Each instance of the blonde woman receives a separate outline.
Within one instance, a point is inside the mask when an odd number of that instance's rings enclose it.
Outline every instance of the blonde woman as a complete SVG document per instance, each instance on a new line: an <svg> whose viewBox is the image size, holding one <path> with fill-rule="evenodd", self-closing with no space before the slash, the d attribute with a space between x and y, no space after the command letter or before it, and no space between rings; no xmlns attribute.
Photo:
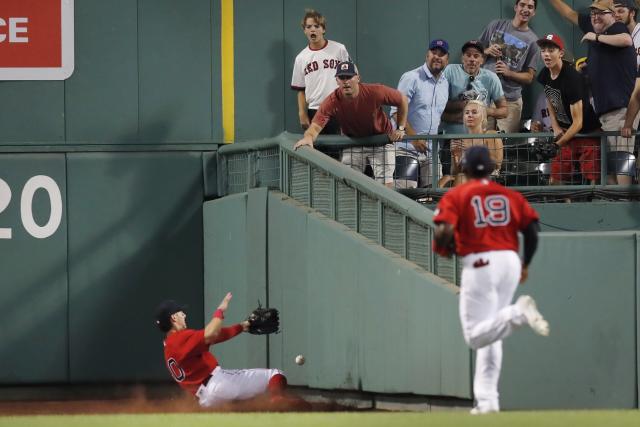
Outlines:
<svg viewBox="0 0 640 427"><path fill-rule="evenodd" d="M471 146L482 145L486 146L490 153L495 169L489 174L495 176L499 173L503 159L503 144L502 139L493 137L475 139L469 138L452 140L451 144L452 166L451 171L455 186L467 181L461 168L465 150ZM486 129L487 123L487 114L486 107L483 102L475 100L470 100L465 106L463 110L463 122L468 134L478 134L495 135L496 131Z"/></svg>

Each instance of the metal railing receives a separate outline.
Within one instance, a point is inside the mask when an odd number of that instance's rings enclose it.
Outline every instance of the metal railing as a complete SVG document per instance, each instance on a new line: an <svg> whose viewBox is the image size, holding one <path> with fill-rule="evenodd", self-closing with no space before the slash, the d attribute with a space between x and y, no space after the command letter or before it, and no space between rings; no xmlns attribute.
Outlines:
<svg viewBox="0 0 640 427"><path fill-rule="evenodd" d="M284 133L276 138L255 143L242 143L221 147L218 152L218 196L243 192L255 187L267 187L279 190L306 206L310 207L429 271L453 283L459 284L460 266L458 258L448 259L434 254L431 249L433 237L433 213L403 196L407 195L419 201L434 202L448 190L437 185L441 177L439 143L444 140L467 138L486 138L486 135L437 135L410 137L406 140L432 138L433 161L427 163L433 178L427 187L405 188L398 191L384 187L371 178L336 160L345 149L356 146L372 147L372 154L389 142L385 135L357 140L336 136L323 136L317 141L316 150L307 148L292 150L300 135ZM536 157L535 138L550 137L550 134L500 134L495 136L503 139L505 153L499 173L494 174L495 179L513 187L530 198L551 201L580 197L589 197L639 199L640 193L638 185L625 186L605 184L607 151L604 149L599 160L601 178L597 184L547 185L544 175L545 169L535 169L535 178L528 182L529 176L525 174L511 173L510 168L540 159ZM614 133L600 133L601 149L606 147L606 137ZM394 161L398 157L393 145ZM393 181L394 187L398 186L396 176ZM420 184L419 173L415 182Z"/></svg>

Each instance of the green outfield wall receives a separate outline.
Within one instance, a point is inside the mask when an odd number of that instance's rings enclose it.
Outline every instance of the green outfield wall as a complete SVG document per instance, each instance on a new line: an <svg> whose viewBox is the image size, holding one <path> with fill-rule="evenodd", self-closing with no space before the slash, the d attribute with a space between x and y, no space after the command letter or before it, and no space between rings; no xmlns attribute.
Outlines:
<svg viewBox="0 0 640 427"><path fill-rule="evenodd" d="M159 301L170 297L185 301L193 307L189 320L202 324L203 295L202 280L202 201L203 197L202 156L200 152L168 152L103 153L0 154L0 309L8 318L1 332L0 357L5 367L0 374L0 384L108 382L131 382L167 379L162 357L161 335L153 324L153 310Z"/></svg>
<svg viewBox="0 0 640 427"><path fill-rule="evenodd" d="M270 337L262 366L284 368L293 384L320 388L469 397L471 380L470 353L465 349L457 316L457 299L447 284L347 228L277 192L257 189L204 204L205 254L205 294L209 313L227 289L240 296L230 318L241 315L252 307L257 296L282 309L282 334ZM633 408L638 406L638 286L638 233L632 232L568 233L542 233L539 250L531 266L529 281L518 290L518 294L531 294L551 324L551 336L543 339L526 329L505 340L503 373L500 386L502 406L506 409L567 408ZM247 350L267 347L266 339L246 336L214 350L226 366L241 367L248 360ZM293 363L296 354L304 354L308 361L302 368ZM250 219L248 209L262 209L262 219L254 212ZM234 218L224 226L216 219L220 217Z"/></svg>
<svg viewBox="0 0 640 427"><path fill-rule="evenodd" d="M233 307L226 317L232 319L243 315L255 305L257 298L281 309L282 333L268 338L268 366L283 368L292 384L321 388L393 393L412 393L470 398L470 354L458 330L456 288L341 225L302 206L280 193L259 189L243 195L237 195L206 203L204 208L205 250L205 292L208 310L212 310L226 290L234 291ZM266 345L267 338L246 335L213 350L225 367L245 367L250 360L264 367L267 360L251 359L254 351ZM294 364L296 354L304 354L308 360L302 368ZM223 227L216 219L221 216L235 218Z"/></svg>

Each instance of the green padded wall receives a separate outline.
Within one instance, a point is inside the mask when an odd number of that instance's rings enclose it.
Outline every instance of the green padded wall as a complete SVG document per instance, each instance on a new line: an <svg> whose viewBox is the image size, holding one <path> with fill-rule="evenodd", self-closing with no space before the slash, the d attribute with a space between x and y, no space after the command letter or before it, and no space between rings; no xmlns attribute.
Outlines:
<svg viewBox="0 0 640 427"><path fill-rule="evenodd" d="M68 379L68 363L67 334L68 321L67 286L67 237L68 227L64 212L59 226L51 236L44 238L36 238L25 229L21 213L21 201L26 183L34 176L45 175L54 180L62 198L62 207L66 206L67 192L65 155L60 154L10 154L0 156L0 178L12 192L8 206L0 212L0 229L11 228L11 239L0 238L0 269L2 276L0 288L0 310L5 318L1 334L0 357L4 368L0 373L0 384L63 382ZM51 204L45 190L40 189L34 194L31 212L36 223L42 227L50 221ZM0 189L0 200L6 200L6 193Z"/></svg>
<svg viewBox="0 0 640 427"><path fill-rule="evenodd" d="M65 122L64 83L57 81L0 81L0 99L6 100L0 103L0 145L20 143L24 144L45 141L49 144L63 144L65 140Z"/></svg>
<svg viewBox="0 0 640 427"><path fill-rule="evenodd" d="M68 141L102 141L105 137L113 143L137 141L138 135L138 81L139 77L137 32L138 22L138 9L136 3L129 0L118 0L107 2L96 0L75 1L75 72L65 84L64 102L67 118L66 123L67 137Z"/></svg>
<svg viewBox="0 0 640 427"><path fill-rule="evenodd" d="M550 323L551 332L548 338L537 337L529 330L519 332L505 340L503 370L501 382L501 401L504 408L515 409L554 408L637 408L637 369L636 298L637 236L633 233L550 233L544 235L531 267L529 281L518 292L530 294L536 299L540 310Z"/></svg>
<svg viewBox="0 0 640 427"><path fill-rule="evenodd" d="M211 31L212 0L138 0L139 22L138 40L139 46L139 139L146 142L168 141L175 142L203 142L210 141L212 137L211 86L214 82L211 67L212 46Z"/></svg>
<svg viewBox="0 0 640 427"><path fill-rule="evenodd" d="M461 337L457 317L457 298L452 288L342 226L313 213L279 193L269 193L268 202L264 191L251 191L246 195L237 195L206 203L204 208L205 238L205 313L211 313L224 293L229 289L235 293L228 317L230 323L255 303L248 296L263 293L263 263L267 255L269 304L281 309L282 333L269 338L269 366L284 369L291 384L315 387L387 392L406 392L463 397L470 397L470 354ZM226 367L264 366L258 361L251 361L251 354L260 353L258 337L242 336L213 350ZM301 368L294 364L294 356L301 353L307 356L307 363ZM367 265L367 269L356 269L353 265ZM215 220L224 217L228 221Z"/></svg>
<svg viewBox="0 0 640 427"><path fill-rule="evenodd" d="M283 61L283 10L282 1L243 0L234 2L235 49L235 135L237 140L245 140L261 138L278 134L284 127L284 83L283 76L286 74Z"/></svg>
<svg viewBox="0 0 640 427"><path fill-rule="evenodd" d="M267 301L266 290L265 226L266 189L258 189L249 193L255 196L250 198L245 194L231 196L205 203L203 210L204 238L204 302L205 321L208 321L227 291L234 294L226 315L226 325L242 321L260 300L265 305ZM244 334L232 340L211 349L224 368L267 367L267 338Z"/></svg>
<svg viewBox="0 0 640 427"><path fill-rule="evenodd" d="M112 382L168 379L162 355L162 336L153 323L154 308L164 299L174 299L190 304L189 322L195 326L202 325L203 292L202 287L202 189L201 153L81 153L68 155L68 232L70 381L75 382L98 381Z"/></svg>

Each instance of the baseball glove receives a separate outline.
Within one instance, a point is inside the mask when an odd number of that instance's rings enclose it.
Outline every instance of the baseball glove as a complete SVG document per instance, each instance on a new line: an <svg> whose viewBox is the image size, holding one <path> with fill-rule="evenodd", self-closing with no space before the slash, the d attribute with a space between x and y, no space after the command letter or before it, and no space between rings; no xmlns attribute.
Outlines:
<svg viewBox="0 0 640 427"><path fill-rule="evenodd" d="M559 150L559 146L552 139L540 138L535 140L535 148L536 156L539 161L547 161L556 157Z"/></svg>
<svg viewBox="0 0 640 427"><path fill-rule="evenodd" d="M279 333L279 311L274 308L264 308L259 305L246 319L249 323L249 327L248 332L252 334L259 335L275 333Z"/></svg>

